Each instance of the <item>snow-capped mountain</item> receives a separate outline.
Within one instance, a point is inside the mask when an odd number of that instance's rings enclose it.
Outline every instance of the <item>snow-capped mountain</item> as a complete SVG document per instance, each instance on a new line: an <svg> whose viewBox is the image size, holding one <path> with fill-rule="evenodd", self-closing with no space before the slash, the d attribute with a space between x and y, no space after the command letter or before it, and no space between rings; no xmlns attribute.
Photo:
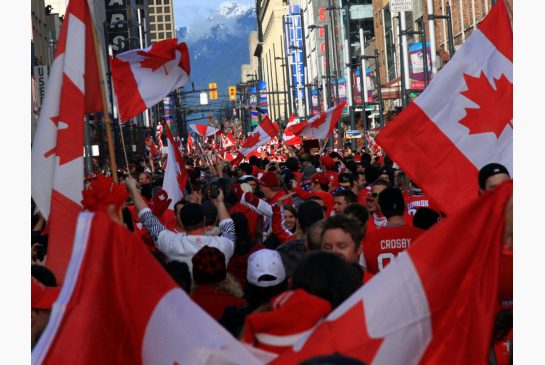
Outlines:
<svg viewBox="0 0 545 365"><path fill-rule="evenodd" d="M218 87L218 94L227 96L228 86L235 85L240 82L241 70L241 65L249 63L249 50L248 39L250 32L257 30L255 7L247 5L241 5L234 1L227 1L220 4L214 13L209 15L205 18L193 20L191 25L177 29L177 36L179 41L185 41L188 46L191 59L191 81L195 83L195 88L207 88L209 82L216 82Z"/></svg>

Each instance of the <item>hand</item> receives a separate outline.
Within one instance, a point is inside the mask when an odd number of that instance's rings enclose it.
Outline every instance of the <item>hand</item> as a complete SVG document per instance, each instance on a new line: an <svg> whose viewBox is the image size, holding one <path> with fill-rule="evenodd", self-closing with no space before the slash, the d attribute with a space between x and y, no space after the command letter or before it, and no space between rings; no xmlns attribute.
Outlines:
<svg viewBox="0 0 545 365"><path fill-rule="evenodd" d="M291 186L292 190L297 188L298 184L296 180L290 180L291 184Z"/></svg>
<svg viewBox="0 0 545 365"><path fill-rule="evenodd" d="M132 176L128 176L125 180L125 182L127 189L129 192L129 193L133 194L138 191L137 181Z"/></svg>

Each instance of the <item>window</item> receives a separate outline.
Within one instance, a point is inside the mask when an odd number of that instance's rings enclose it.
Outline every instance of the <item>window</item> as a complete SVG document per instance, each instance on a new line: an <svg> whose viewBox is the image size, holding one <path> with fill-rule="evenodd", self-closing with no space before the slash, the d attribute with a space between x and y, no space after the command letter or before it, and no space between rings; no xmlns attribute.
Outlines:
<svg viewBox="0 0 545 365"><path fill-rule="evenodd" d="M157 5L162 5L163 3L163 1L161 0L156 0L155 3Z"/></svg>
<svg viewBox="0 0 545 365"><path fill-rule="evenodd" d="M158 28L157 29L161 31L165 30L164 29L164 25L162 24L158 24L157 26Z"/></svg>
<svg viewBox="0 0 545 365"><path fill-rule="evenodd" d="M164 0L164 2L162 2L166 5L169 5L170 4L170 0Z"/></svg>
<svg viewBox="0 0 545 365"><path fill-rule="evenodd" d="M152 31L156 31L156 24L152 23L151 25L150 23L150 30Z"/></svg>
<svg viewBox="0 0 545 365"><path fill-rule="evenodd" d="M395 54L394 33L392 27L392 19L391 14L388 7L383 8L384 30L385 38L386 60L386 65L388 76L388 80L393 80L396 76L395 58Z"/></svg>
<svg viewBox="0 0 545 365"><path fill-rule="evenodd" d="M165 15L165 21L167 22L171 22L171 15Z"/></svg>
<svg viewBox="0 0 545 365"><path fill-rule="evenodd" d="M165 30L170 31L172 30L171 25L172 24L168 23L166 24L165 25Z"/></svg>
<svg viewBox="0 0 545 365"><path fill-rule="evenodd" d="M163 19L163 15L158 15L157 18L157 22L163 22L164 20Z"/></svg>

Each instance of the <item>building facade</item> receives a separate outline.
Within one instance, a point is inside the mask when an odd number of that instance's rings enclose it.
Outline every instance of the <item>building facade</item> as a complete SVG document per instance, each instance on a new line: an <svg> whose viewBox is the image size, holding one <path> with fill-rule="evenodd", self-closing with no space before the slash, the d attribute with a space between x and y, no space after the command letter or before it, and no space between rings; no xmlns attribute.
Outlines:
<svg viewBox="0 0 545 365"><path fill-rule="evenodd" d="M152 42L169 38L176 38L176 31L174 23L173 8L173 0L149 0L149 30L151 43Z"/></svg>

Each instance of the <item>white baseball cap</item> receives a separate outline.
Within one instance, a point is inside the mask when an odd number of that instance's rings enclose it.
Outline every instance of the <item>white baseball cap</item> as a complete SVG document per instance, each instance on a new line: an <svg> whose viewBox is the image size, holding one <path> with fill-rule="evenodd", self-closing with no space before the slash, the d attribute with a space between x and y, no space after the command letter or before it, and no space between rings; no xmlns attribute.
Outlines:
<svg viewBox="0 0 545 365"><path fill-rule="evenodd" d="M247 278L248 282L259 287L269 287L274 286L284 281L286 277L285 269L280 255L277 251L268 249L261 249L250 255L248 259ZM266 274L267 275L273 278L263 278Z"/></svg>

